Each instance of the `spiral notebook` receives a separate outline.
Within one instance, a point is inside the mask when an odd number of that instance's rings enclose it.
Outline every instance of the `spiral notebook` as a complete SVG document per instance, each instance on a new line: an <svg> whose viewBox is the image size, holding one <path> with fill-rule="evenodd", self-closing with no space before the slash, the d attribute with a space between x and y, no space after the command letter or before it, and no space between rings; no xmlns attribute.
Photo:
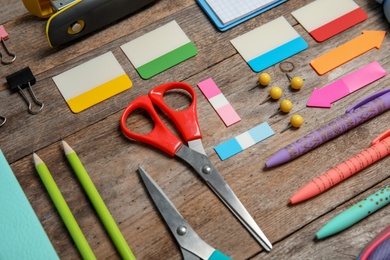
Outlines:
<svg viewBox="0 0 390 260"><path fill-rule="evenodd" d="M245 21L257 15L286 1L287 0L239 0L241 1L233 0L196 0L199 4L214 23L220 31L224 31Z"/></svg>

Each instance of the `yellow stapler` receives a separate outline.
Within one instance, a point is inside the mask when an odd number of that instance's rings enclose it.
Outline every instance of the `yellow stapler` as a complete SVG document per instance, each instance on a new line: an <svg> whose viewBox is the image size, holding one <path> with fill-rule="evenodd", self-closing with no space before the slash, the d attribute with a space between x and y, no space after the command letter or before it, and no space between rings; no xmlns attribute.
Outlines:
<svg viewBox="0 0 390 260"><path fill-rule="evenodd" d="M107 25L146 6L157 0L23 0L24 5L28 11L37 16L43 18L49 18L46 27L46 33L49 44L52 47L59 46L78 38Z"/></svg>

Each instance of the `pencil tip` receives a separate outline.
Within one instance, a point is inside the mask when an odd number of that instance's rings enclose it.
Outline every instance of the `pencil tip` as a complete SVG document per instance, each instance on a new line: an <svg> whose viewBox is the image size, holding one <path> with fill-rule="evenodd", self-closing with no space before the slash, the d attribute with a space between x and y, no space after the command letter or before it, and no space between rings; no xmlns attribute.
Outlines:
<svg viewBox="0 0 390 260"><path fill-rule="evenodd" d="M43 162L39 156L34 152L33 154L33 158L35 166L36 166L41 163Z"/></svg>
<svg viewBox="0 0 390 260"><path fill-rule="evenodd" d="M75 151L68 145L66 141L62 140L62 146L65 153L65 154L69 154Z"/></svg>

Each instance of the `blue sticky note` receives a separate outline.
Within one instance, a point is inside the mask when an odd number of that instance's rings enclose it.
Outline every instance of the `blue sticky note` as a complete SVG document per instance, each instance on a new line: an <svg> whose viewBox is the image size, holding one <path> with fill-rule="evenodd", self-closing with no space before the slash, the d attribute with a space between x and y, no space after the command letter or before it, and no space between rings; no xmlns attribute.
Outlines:
<svg viewBox="0 0 390 260"><path fill-rule="evenodd" d="M283 16L276 19L231 40L231 43L251 68L255 72L259 72L280 62L308 48L308 44L305 41L289 23Z"/></svg>
<svg viewBox="0 0 390 260"><path fill-rule="evenodd" d="M43 228L22 189L13 172L0 149L0 206L1 210L0 219L0 259L17 259L30 260L41 259L50 260L59 258Z"/></svg>

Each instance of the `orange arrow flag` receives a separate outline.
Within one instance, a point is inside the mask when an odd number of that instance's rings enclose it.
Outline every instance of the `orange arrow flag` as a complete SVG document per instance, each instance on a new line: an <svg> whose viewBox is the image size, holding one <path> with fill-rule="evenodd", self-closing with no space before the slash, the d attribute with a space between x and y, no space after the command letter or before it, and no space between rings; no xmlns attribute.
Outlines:
<svg viewBox="0 0 390 260"><path fill-rule="evenodd" d="M375 47L375 48L379 49L386 33L385 31L363 31L361 35L346 43L334 49L311 61L310 63L314 70L320 75L322 75L347 62L370 50Z"/></svg>

